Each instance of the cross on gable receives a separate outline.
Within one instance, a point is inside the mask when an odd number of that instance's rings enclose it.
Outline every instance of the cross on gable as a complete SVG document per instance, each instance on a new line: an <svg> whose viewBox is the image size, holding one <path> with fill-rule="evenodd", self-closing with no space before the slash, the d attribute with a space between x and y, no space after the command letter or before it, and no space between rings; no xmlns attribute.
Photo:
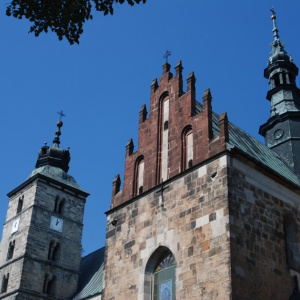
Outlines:
<svg viewBox="0 0 300 300"><path fill-rule="evenodd" d="M170 52L172 51L166 50L166 52L163 57L164 58L166 59L166 63L168 63L168 57L171 56L172 53Z"/></svg>

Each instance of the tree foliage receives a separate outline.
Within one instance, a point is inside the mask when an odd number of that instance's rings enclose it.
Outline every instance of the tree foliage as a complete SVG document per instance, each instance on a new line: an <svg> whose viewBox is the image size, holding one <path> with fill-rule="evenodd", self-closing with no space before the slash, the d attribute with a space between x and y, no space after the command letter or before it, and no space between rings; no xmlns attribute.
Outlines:
<svg viewBox="0 0 300 300"><path fill-rule="evenodd" d="M42 32L48 32L48 30L55 32L61 41L64 37L68 40L70 44L79 43L79 39L83 31L83 23L93 18L92 12L93 6L97 12L98 11L103 12L104 15L113 14L113 5L118 3L120 4L127 3L132 6L135 4L143 3L147 0L12 0L6 10L6 15L21 19L24 17L34 24L30 28L29 32L33 32L37 37Z"/></svg>

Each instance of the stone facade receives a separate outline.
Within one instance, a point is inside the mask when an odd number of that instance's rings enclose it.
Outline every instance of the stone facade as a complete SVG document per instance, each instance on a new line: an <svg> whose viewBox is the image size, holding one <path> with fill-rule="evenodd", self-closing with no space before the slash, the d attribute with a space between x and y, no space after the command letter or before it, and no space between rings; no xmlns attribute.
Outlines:
<svg viewBox="0 0 300 300"><path fill-rule="evenodd" d="M105 290L104 299L111 300L140 299L138 300L152 299L150 293L151 285L146 270L149 259L156 250L164 247L170 249L176 258L176 299L216 299L222 295L222 299L231 299L231 279L229 225L227 178L227 155L183 173L172 180L165 182L165 189L162 194L158 187L118 208L110 211L108 217L107 237L106 241Z"/></svg>
<svg viewBox="0 0 300 300"><path fill-rule="evenodd" d="M231 253L233 293L233 299L289 299L294 287L292 275L300 275L299 264L295 261L289 264L288 259L285 224L286 218L292 217L299 228L300 223L300 199L299 190L295 193L292 187L281 181L272 179L270 174L263 173L236 159L232 159L230 164L228 181L229 187L229 198ZM295 236L297 243L297 253L299 249L299 233L297 229Z"/></svg>
<svg viewBox="0 0 300 300"><path fill-rule="evenodd" d="M0 278L2 279L4 275L9 274L8 285L5 293L0 294L0 299L39 299L51 297L53 299L67 299L76 292L79 273L79 267L81 256L81 248L82 226L85 198L87 194L62 185L57 181L50 180L46 178L38 178L22 186L9 194L10 198L8 208L6 221L4 225L3 234L0 250ZM52 216L63 220L62 232L49 229ZM49 294L45 292L45 277L48 273L50 279L55 279L54 283ZM56 257L50 257L50 243L57 246ZM13 241L14 249L10 258L8 254L9 246ZM64 201L60 211L54 209L60 201ZM20 220L17 230L12 230L16 220ZM20 199L22 203L22 210L17 212Z"/></svg>

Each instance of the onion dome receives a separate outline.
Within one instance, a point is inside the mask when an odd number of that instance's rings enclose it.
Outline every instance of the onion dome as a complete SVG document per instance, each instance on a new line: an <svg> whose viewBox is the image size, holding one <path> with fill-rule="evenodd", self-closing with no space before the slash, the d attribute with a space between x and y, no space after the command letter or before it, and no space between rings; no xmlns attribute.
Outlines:
<svg viewBox="0 0 300 300"><path fill-rule="evenodd" d="M70 155L69 149L66 150L64 149L59 148L61 131L61 127L63 126L63 122L58 120L57 125L57 129L55 134L55 138L54 138L52 147L47 146L46 142L45 144L39 151L37 160L36 165L35 167L38 168L44 166L51 166L56 167L61 169L65 172L67 173L69 169Z"/></svg>

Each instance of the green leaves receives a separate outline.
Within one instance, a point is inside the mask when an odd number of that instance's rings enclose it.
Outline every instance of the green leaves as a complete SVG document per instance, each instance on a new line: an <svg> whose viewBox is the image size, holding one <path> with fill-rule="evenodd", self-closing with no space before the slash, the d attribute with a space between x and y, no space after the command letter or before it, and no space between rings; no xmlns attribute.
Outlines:
<svg viewBox="0 0 300 300"><path fill-rule="evenodd" d="M113 14L113 5L116 3L122 4L126 2L132 6L135 4L146 3L146 0L12 0L6 11L6 15L21 19L24 17L34 24L29 28L29 32L33 32L37 37L42 32L48 32L49 29L57 34L59 40L61 40L65 37L69 42L70 44L79 43L79 39L83 31L83 24L85 21L92 20L93 17L91 13L93 4L97 12L98 11L103 12L104 15Z"/></svg>

